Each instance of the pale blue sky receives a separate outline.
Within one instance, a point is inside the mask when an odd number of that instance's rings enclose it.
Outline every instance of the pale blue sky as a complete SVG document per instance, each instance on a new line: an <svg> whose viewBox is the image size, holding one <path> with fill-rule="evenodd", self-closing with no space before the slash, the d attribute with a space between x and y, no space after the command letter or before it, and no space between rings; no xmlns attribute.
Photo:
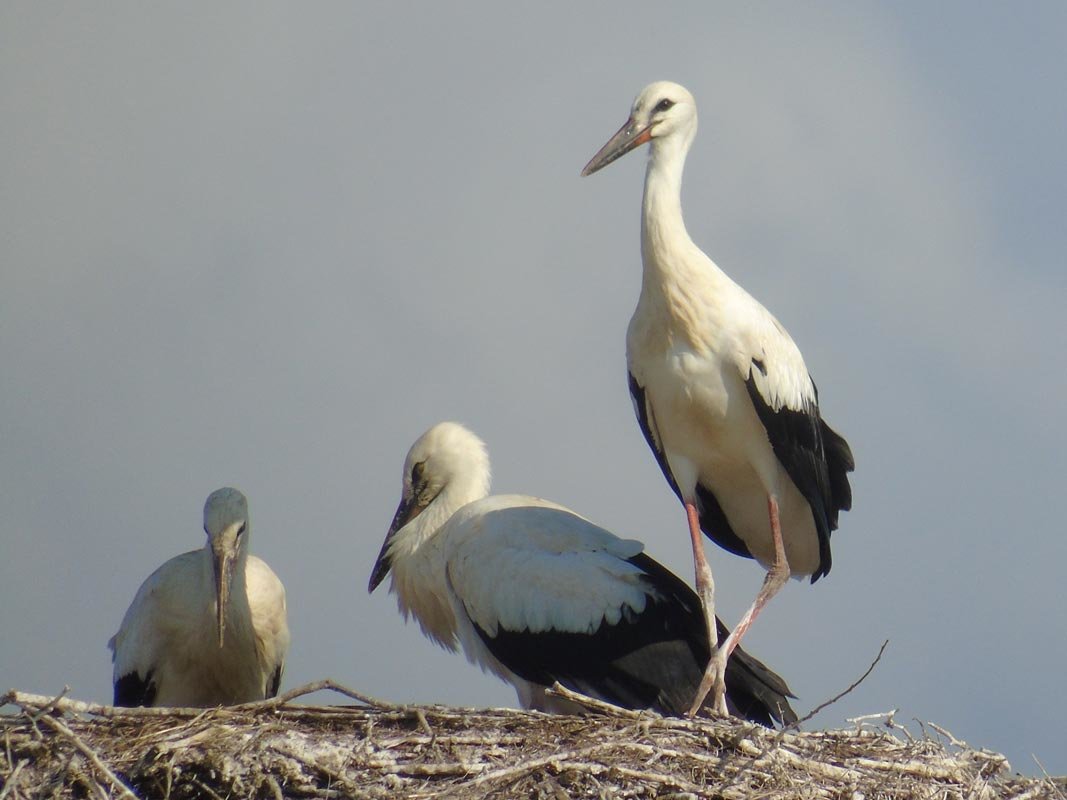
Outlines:
<svg viewBox="0 0 1067 800"><path fill-rule="evenodd" d="M1059 3L749 4L613 4L586 5L422 4L6 4L0 7L0 215L0 442L0 686L108 701L111 669L105 645L142 579L165 558L201 545L200 510L209 491L230 483L249 495L254 548L287 583L293 641L285 686L328 676L388 700L514 705L512 690L424 640L383 591L368 598L365 583L399 496L402 458L414 438L438 419L460 419L489 442L499 491L545 495L619 533L692 580L683 513L641 439L626 390L623 334L639 288L638 215L644 157L634 154L587 180L578 171L625 118L633 95L652 79L679 80L697 97L701 126L686 171L683 201L690 233L714 260L782 319L804 352L830 423L850 440L856 456L855 507L834 537L834 571L815 586L791 582L760 619L745 644L791 682L802 714L849 684L890 638L884 661L858 690L816 718L816 726L839 726L847 716L899 709L900 720L933 720L974 745L1006 752L1017 771L1067 773L1064 477L1065 291L1067 7ZM708 544L724 619L732 624L757 592L760 570Z"/></svg>

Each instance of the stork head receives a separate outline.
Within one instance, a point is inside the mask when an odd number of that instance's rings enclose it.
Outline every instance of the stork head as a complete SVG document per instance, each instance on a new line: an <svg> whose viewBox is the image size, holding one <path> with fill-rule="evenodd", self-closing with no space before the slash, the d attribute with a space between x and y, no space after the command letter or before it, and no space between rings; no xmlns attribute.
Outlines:
<svg viewBox="0 0 1067 800"><path fill-rule="evenodd" d="M639 93L634 101L629 118L619 130L594 156L582 171L581 176L587 176L601 169L642 144L651 142L653 150L668 142L680 144L684 155L695 134L697 125L697 115L695 102L690 92L679 84L667 81L659 81L649 85Z"/></svg>
<svg viewBox="0 0 1067 800"><path fill-rule="evenodd" d="M216 595L218 645L221 649L224 643L226 612L229 601L231 586L236 568L246 550L249 527L247 499L240 491L229 487L216 490L208 497L204 507L204 529L208 539L207 546L211 553Z"/></svg>
<svg viewBox="0 0 1067 800"><path fill-rule="evenodd" d="M404 463L402 497L370 576L368 591L372 593L391 569L396 545L403 536L405 527L419 516L447 490L453 497L453 506L445 510L448 516L460 506L486 495L489 487L490 467L486 446L477 436L460 424L453 422L441 422L429 429L411 446Z"/></svg>

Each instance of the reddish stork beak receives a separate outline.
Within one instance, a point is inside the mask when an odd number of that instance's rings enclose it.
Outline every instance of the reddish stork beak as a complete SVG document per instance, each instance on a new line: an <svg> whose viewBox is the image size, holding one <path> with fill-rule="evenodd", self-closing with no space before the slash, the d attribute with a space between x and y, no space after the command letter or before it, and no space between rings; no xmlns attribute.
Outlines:
<svg viewBox="0 0 1067 800"><path fill-rule="evenodd" d="M651 140L651 125L639 130L631 117L608 141L593 157L584 168L580 175L584 177L590 175L606 166L637 147Z"/></svg>

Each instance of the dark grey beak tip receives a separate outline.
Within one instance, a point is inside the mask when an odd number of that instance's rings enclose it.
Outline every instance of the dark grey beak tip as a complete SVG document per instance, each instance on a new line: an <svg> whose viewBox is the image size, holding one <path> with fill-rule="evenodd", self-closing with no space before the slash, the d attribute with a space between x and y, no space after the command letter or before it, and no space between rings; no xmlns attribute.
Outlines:
<svg viewBox="0 0 1067 800"><path fill-rule="evenodd" d="M632 119L628 119L624 124L593 157L582 170L581 176L585 177L594 173L618 159L635 148L649 141L651 137L649 125L642 129L637 129Z"/></svg>
<svg viewBox="0 0 1067 800"><path fill-rule="evenodd" d="M401 529L415 516L421 511L413 496L402 500L399 504L374 565L368 584L368 593L372 593L387 575L392 567L389 551L391 541L395 534Z"/></svg>
<svg viewBox="0 0 1067 800"><path fill-rule="evenodd" d="M614 147L610 148L606 144L605 147L598 151L588 163L581 169L580 177L587 177L601 170L601 169L614 161L623 154ZM609 144L614 143L614 139Z"/></svg>
<svg viewBox="0 0 1067 800"><path fill-rule="evenodd" d="M388 570L376 565L368 583L368 594L372 594L384 578Z"/></svg>
<svg viewBox="0 0 1067 800"><path fill-rule="evenodd" d="M368 583L368 594L373 593L390 571L391 567L391 561L388 554L389 546L395 531L391 526L372 569Z"/></svg>
<svg viewBox="0 0 1067 800"><path fill-rule="evenodd" d="M375 562L370 575L368 583L368 594L373 593L388 574L391 568L391 562L387 554L388 546L393 534L391 530Z"/></svg>

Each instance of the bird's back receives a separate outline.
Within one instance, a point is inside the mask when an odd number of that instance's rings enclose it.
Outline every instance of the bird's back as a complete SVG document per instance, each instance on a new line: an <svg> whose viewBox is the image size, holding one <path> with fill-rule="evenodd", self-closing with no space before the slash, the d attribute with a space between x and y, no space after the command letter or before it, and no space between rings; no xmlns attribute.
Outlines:
<svg viewBox="0 0 1067 800"><path fill-rule="evenodd" d="M526 683L543 689L557 680L569 688L628 708L647 708L676 716L686 711L700 681L709 652L700 601L686 584L645 554L640 542L619 538L562 507L540 499L517 496L495 496L464 508L450 522L446 553L452 597L464 649L470 659L514 684L522 698L537 694ZM773 718L791 720L788 689L779 677L739 649L727 670L728 697L738 713L769 726Z"/></svg>

